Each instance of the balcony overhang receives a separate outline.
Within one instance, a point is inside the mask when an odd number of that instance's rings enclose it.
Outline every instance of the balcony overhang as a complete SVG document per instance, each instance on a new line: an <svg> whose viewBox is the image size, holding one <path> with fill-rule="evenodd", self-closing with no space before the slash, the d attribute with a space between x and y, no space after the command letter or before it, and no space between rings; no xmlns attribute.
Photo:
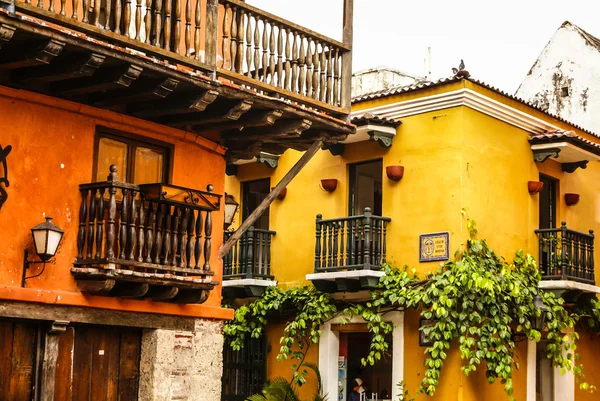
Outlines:
<svg viewBox="0 0 600 401"><path fill-rule="evenodd" d="M563 171L570 173L574 172L578 168L586 169L588 161L600 161L600 145L581 137L570 131L560 131L556 130L540 134L534 134L529 139L535 162L543 162L550 158L562 164Z"/></svg>
<svg viewBox="0 0 600 401"><path fill-rule="evenodd" d="M539 288L553 293L558 297L564 298L565 302L570 304L591 299L600 294L600 287L595 285L571 280L542 280L539 284Z"/></svg>
<svg viewBox="0 0 600 401"><path fill-rule="evenodd" d="M379 117L371 113L366 113L360 117L356 117L351 120L357 127L356 133L348 136L348 138L340 142L342 144L348 144L366 141L375 141L383 147L389 147L391 146L396 135L397 128L402 122Z"/></svg>
<svg viewBox="0 0 600 401"><path fill-rule="evenodd" d="M306 280L311 281L316 288L320 291L328 293L345 292L358 292L362 290L371 290L376 288L380 278L386 274L382 271L376 270L355 270L331 272L315 273L306 275Z"/></svg>
<svg viewBox="0 0 600 401"><path fill-rule="evenodd" d="M289 148L305 152L318 139L327 144L336 144L355 132L355 126L339 118L339 113L327 113L282 95L258 91L215 75L215 70L200 60L188 57L143 43L87 23L78 22L18 0L16 16L0 8L0 85L21 89L117 112L190 132L226 146L228 161L256 157L261 152L280 154Z"/></svg>
<svg viewBox="0 0 600 401"><path fill-rule="evenodd" d="M252 279L224 280L222 284L223 290L223 297L227 299L252 298L262 296L267 288L277 286L277 281L272 280L251 278Z"/></svg>

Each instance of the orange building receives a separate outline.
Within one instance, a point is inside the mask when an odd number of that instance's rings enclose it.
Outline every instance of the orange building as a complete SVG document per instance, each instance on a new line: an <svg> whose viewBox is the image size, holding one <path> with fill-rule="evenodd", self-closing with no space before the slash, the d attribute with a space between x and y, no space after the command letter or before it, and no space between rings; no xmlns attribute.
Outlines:
<svg viewBox="0 0 600 401"><path fill-rule="evenodd" d="M0 0L0 400L201 400L221 400L222 350L221 322L232 317L232 310L221 307L222 263L217 255L223 241L225 164L241 158L261 157L262 152L315 149L336 143L355 131L345 120L349 112L351 24L346 23L344 43L329 39L237 0L111 1L104 2L43 0L38 3ZM351 0L345 6L351 12Z"/></svg>

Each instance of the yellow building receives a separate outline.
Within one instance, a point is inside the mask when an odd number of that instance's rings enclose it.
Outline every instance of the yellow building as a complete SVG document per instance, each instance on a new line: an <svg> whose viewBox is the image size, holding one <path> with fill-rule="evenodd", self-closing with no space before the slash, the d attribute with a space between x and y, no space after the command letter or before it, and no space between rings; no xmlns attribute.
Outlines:
<svg viewBox="0 0 600 401"><path fill-rule="evenodd" d="M311 280L317 288L348 300L364 299L382 274L377 267L384 261L396 266L413 265L421 275L434 270L458 250L468 234L462 210L478 223L480 238L485 238L497 253L509 258L520 248L536 257L544 276L542 287L567 297L598 293L592 230L600 230L600 138L474 79L456 77L435 82L389 89L353 99L352 117L359 130L343 143L321 150L287 187L257 223L253 234L246 235L224 264L224 295L231 297L257 295L268 285L291 286ZM346 368L346 391L357 373L369 382L369 394L378 392L378 399L398 399L396 384L403 379L413 394L424 375L424 347L419 345L419 314L413 310L388 316L395 326L392 336L392 357L385 363L359 372L358 361L368 346L365 325L340 326L334 321L323 325L320 345L307 356L320 366L326 394L337 400L339 364ZM572 374L562 376L540 357L540 346L525 340L518 343L516 353L522 369L514 372L515 396L517 400L588 401L597 397L579 389ZM234 222L242 222L298 159L302 154L290 149L280 156L268 155L229 166L225 191L241 204ZM460 371L460 356L457 351L448 357L434 400L506 400L502 385L488 385L483 370L466 377ZM554 253L539 247L539 238L550 234L564 235L581 256L566 269L554 268ZM600 348L593 334L581 330L579 349L589 383L600 385L597 357ZM287 366L276 361L281 325L268 329L267 342L273 351L265 353L267 378L287 373ZM253 254L244 251L251 240ZM306 395L313 389L302 388Z"/></svg>

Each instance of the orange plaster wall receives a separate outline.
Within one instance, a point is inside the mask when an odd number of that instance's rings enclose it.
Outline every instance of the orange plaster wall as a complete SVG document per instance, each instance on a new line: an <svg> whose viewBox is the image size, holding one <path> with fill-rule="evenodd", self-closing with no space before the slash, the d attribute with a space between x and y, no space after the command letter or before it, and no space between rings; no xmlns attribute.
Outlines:
<svg viewBox="0 0 600 401"><path fill-rule="evenodd" d="M224 149L216 144L188 133L111 112L26 92L0 87L0 144L5 147L10 144L13 148L8 157L8 199L0 212L0 298L21 298L39 302L49 302L62 292L67 293L70 304L105 308L204 316L219 318L229 318L233 313L220 307L221 286L213 290L209 299L203 306L183 306L145 301L122 301L109 298L85 296L78 292L70 271L76 255L76 242L80 201L79 184L91 182L95 131L98 125L170 143L174 145L172 184L203 190L211 183L216 194L224 194ZM23 264L23 252L25 248L33 249L30 228L42 222L45 216L52 216L56 224L65 231L60 250L56 257L56 264L46 265L46 271L40 277L27 280L27 288L59 291L54 295L34 296L29 292L19 289ZM223 207L221 211L213 213L213 227L211 265L216 281L221 281L222 265L216 256L222 241ZM38 273L42 265L33 265L29 275Z"/></svg>
<svg viewBox="0 0 600 401"><path fill-rule="evenodd" d="M580 336L577 346L578 344L577 353L581 356L577 363L583 365L583 372L586 377L586 381L591 385L595 385L600 390L600 372L598 358L600 354L600 334L589 330L590 329L577 329ZM594 393L579 389L580 382L576 381L575 388L575 401L595 401L599 399L598 389Z"/></svg>

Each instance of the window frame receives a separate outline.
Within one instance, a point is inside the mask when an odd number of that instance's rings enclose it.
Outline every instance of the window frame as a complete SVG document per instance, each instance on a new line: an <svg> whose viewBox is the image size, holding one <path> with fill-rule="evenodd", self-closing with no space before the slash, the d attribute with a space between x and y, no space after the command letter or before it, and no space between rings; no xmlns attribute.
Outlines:
<svg viewBox="0 0 600 401"><path fill-rule="evenodd" d="M99 146L101 138L106 138L127 144L127 176L123 177L116 172L122 182L133 183L135 164L135 151L137 147L144 147L162 152L164 153L163 174L163 184L171 184L172 180L174 144L134 134L105 127L97 126L94 138L94 149L92 173L92 182L95 182L98 172ZM107 177L109 172L106 172Z"/></svg>

